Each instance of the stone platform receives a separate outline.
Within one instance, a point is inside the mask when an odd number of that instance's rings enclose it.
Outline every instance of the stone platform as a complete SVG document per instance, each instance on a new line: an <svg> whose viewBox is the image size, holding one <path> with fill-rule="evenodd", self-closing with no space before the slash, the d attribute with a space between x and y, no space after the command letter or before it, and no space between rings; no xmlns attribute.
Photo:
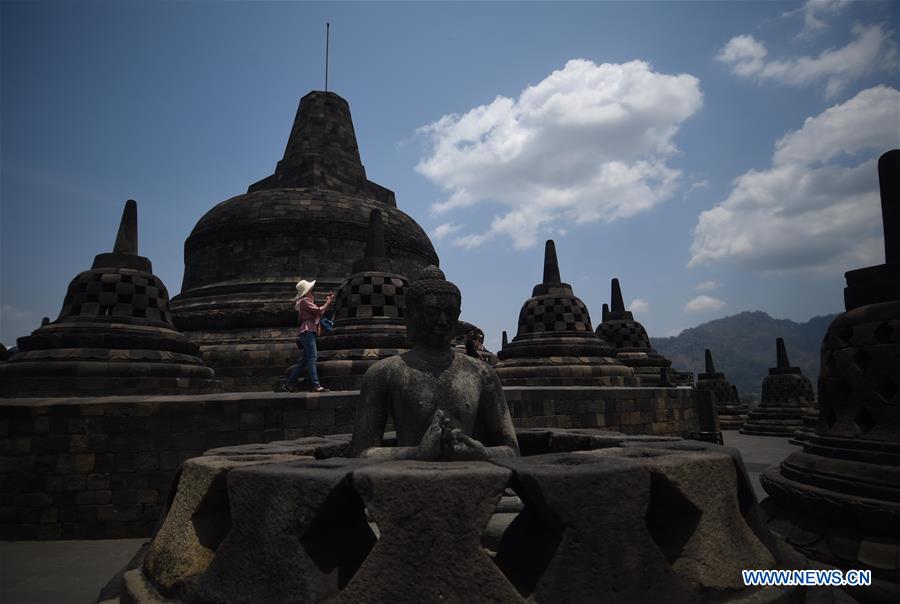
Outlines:
<svg viewBox="0 0 900 604"><path fill-rule="evenodd" d="M251 443L263 443L314 436L330 437L323 445L345 447L345 440L333 445L334 435L352 432L357 390L325 393L223 393L200 395L0 400L0 539L94 539L148 536L152 533L180 464L210 448ZM699 428L693 389L660 388L509 387L504 389L516 427L608 428L626 433L685 436ZM321 446L312 454L324 456Z"/></svg>
<svg viewBox="0 0 900 604"><path fill-rule="evenodd" d="M493 602L700 601L771 602L787 597L783 591L746 589L741 581L741 568L775 568L782 557L762 518L739 453L733 449L669 437L633 436L602 430L527 429L518 432L525 457L485 462L381 462L365 459L285 459L284 446L237 447L215 451L185 464L165 521L149 546L105 587L103 597L111 601L242 602L271 601L338 602ZM512 491L517 507L506 506Z"/></svg>

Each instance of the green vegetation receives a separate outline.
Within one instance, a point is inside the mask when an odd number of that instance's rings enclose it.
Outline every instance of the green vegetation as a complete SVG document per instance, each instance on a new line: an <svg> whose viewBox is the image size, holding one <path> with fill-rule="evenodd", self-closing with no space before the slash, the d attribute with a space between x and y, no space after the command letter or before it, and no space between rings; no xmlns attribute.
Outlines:
<svg viewBox="0 0 900 604"><path fill-rule="evenodd" d="M737 386L742 399L751 395L758 397L763 379L776 362L775 338L783 336L792 366L799 366L815 387L819 372L821 344L829 324L837 315L817 316L802 324L786 319L774 319L763 311L747 312L711 321L683 331L678 336L665 338L651 338L653 347L661 354L670 359L676 369L691 371L696 375L704 371L704 348L710 348L717 371L724 372L731 383Z"/></svg>

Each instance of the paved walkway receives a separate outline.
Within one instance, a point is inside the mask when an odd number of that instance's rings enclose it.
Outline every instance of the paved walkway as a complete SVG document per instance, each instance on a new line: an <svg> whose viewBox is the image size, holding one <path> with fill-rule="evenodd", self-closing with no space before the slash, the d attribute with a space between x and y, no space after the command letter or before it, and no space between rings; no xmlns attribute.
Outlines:
<svg viewBox="0 0 900 604"><path fill-rule="evenodd" d="M36 542L0 542L0 604L61 604L94 602L101 588L134 556L144 539ZM759 484L758 476L768 466L779 462L799 447L789 445L786 438L746 436L734 431L724 431L724 445L738 448L741 452L759 498L766 496Z"/></svg>
<svg viewBox="0 0 900 604"><path fill-rule="evenodd" d="M758 499L762 500L766 495L759 482L759 475L768 467L778 463L784 459L791 453L802 448L788 443L788 438L782 437L757 436L743 435L735 430L723 431L723 439L726 446L737 448L740 451L754 487Z"/></svg>

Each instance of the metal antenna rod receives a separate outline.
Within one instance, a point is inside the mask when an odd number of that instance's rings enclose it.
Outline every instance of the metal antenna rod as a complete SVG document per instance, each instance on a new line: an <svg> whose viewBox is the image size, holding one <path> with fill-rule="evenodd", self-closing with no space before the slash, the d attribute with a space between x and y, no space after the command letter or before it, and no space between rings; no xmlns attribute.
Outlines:
<svg viewBox="0 0 900 604"><path fill-rule="evenodd" d="M325 91L328 92L328 77L329 55L329 45L330 27L330 23L326 21L326 51L325 74Z"/></svg>

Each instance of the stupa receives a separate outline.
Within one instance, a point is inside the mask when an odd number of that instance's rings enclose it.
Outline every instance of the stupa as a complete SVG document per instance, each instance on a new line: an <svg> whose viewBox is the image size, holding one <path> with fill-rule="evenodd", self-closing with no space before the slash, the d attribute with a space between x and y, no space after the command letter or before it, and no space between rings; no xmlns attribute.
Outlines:
<svg viewBox="0 0 900 604"><path fill-rule="evenodd" d="M358 390L364 373L374 362L407 350L405 315L405 296L409 283L407 278L393 270L393 261L386 256L382 210L374 209L370 213L367 244L364 256L353 263L353 272L341 285L336 292L334 308L334 329L318 338L318 375L331 389Z"/></svg>
<svg viewBox="0 0 900 604"><path fill-rule="evenodd" d="M851 594L861 601L900 602L900 366L897 359L900 348L900 149L883 154L878 163L884 233L886 263L846 272L845 313L833 319L823 341L819 382L819 418L815 433L808 438L803 448L761 475L761 483L770 496L764 503L773 530L810 558L844 569L871 569L874 583Z"/></svg>
<svg viewBox="0 0 900 604"><path fill-rule="evenodd" d="M393 192L367 179L361 162L348 102L333 92L313 91L301 99L283 157L277 164L273 174L249 186L247 193L227 200L210 209L197 223L185 243L185 269L181 293L171 301L176 325L201 348L205 359L216 371L228 390L244 391L268 388L283 371L285 359L297 354L294 342L297 318L292 303L295 283L300 279L317 280L316 295L322 297L331 289L336 289L353 271L353 263L364 255L370 212L378 208L382 213L386 255L392 259L394 272L413 275L424 266L439 263L432 244L419 224L397 208Z"/></svg>
<svg viewBox="0 0 900 604"><path fill-rule="evenodd" d="M130 199L125 205L113 251L97 255L90 270L79 273L69 285L61 311L56 321L46 321L30 335L18 338L18 350L0 366L0 395L8 397L44 397L134 394L186 394L218 391L221 386L212 369L204 365L198 347L175 329L169 310L168 292L162 282L153 274L150 259L138 255L137 203Z"/></svg>
<svg viewBox="0 0 900 604"><path fill-rule="evenodd" d="M722 430L738 430L748 419L748 406L740 403L736 387L729 382L723 372L717 372L710 349L705 349L705 372L699 374L696 386L697 390L707 390L712 393L720 424Z"/></svg>
<svg viewBox="0 0 900 604"><path fill-rule="evenodd" d="M517 335L498 352L499 362L495 368L504 385L541 386L549 385L624 386L636 386L638 382L633 370L615 359L615 348L593 331L588 310L581 300L574 295L571 285L561 281L555 246L553 240L547 240L545 247L543 281L533 287L532 296L523 305L519 315Z"/></svg>
<svg viewBox="0 0 900 604"><path fill-rule="evenodd" d="M661 371L671 367L671 362L652 348L647 332L642 324L634 320L633 313L625 309L619 282L617 278L613 278L611 285L611 310L604 304L601 324L596 328L596 334L605 341L613 345L616 351L616 358L623 364L633 369L642 386L658 386L661 382Z"/></svg>
<svg viewBox="0 0 900 604"><path fill-rule="evenodd" d="M783 339L778 337L776 341L777 361L776 367L769 369L769 375L764 378L762 385L761 400L758 407L750 411L748 421L739 429L742 434L791 437L803 424L803 416L813 412L816 404L811 383L799 367L791 366Z"/></svg>

